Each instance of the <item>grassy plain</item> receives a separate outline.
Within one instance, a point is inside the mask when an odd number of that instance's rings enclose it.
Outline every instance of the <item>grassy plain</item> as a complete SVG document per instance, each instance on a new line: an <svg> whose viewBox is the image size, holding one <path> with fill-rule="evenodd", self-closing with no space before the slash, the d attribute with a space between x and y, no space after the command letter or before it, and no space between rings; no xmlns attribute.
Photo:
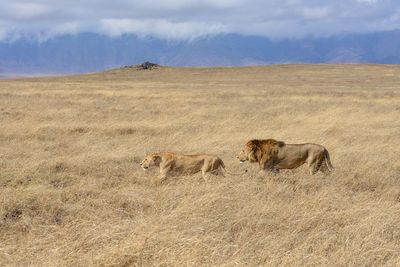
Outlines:
<svg viewBox="0 0 400 267"><path fill-rule="evenodd" d="M80 76L0 80L0 265L73 266L173 266L259 266L400 266L400 67L380 65L279 65L266 67L224 68L163 68L152 70L121 69ZM242 166L233 158L249 138L273 138L291 143L313 142L324 145L330 152L335 172L329 176L309 176L306 166L276 175L259 175L255 164ZM189 153L206 152L220 155L229 171L239 172L246 168L250 171L240 176L215 177L207 183L201 180L201 175L173 177L161 185L156 185L157 169L144 173L134 161L149 152L163 150Z"/></svg>

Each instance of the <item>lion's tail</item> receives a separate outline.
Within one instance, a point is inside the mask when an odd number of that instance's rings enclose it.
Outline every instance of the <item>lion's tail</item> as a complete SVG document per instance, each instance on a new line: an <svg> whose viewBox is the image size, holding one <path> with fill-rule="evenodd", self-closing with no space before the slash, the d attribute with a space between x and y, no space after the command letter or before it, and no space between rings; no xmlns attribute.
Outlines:
<svg viewBox="0 0 400 267"><path fill-rule="evenodd" d="M330 172L334 170L334 168L331 162L329 153L326 149L324 154L325 158L325 161L326 165Z"/></svg>

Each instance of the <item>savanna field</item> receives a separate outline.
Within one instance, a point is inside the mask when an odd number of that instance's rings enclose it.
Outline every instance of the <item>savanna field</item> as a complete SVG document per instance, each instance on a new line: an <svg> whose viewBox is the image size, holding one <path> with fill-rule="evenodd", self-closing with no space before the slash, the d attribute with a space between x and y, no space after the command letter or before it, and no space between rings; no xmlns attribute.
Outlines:
<svg viewBox="0 0 400 267"><path fill-rule="evenodd" d="M2 79L0 86L0 266L313 266L400 266L400 67L380 65L277 65L266 67L221 68L161 68L150 70L118 69L96 74L66 77ZM284 171L277 175L259 173L257 164L241 164L234 158L246 141L253 138L273 138L290 143L318 142L328 148L335 171L330 175L310 175L306 166ZM224 160L227 170L233 172L249 171L237 176L213 177L205 183L200 174L171 177L161 184L157 184L158 170L154 169L144 172L137 163L149 151L171 151L185 153L205 152L218 155Z"/></svg>

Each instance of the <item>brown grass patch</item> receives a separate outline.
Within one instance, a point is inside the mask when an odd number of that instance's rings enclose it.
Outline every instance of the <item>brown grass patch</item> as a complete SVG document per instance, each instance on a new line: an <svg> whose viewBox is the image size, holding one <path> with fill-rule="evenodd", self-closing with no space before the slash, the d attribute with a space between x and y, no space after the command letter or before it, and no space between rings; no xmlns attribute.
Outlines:
<svg viewBox="0 0 400 267"><path fill-rule="evenodd" d="M286 65L282 66L237 68L163 68L144 72L131 69L119 69L103 73L70 77L0 80L0 265L131 266L217 266L282 266L395 266L400 264L400 149L400 112L400 68L395 66L352 65ZM249 138L274 138L291 143L313 142L323 144L330 152L335 171L331 176L318 175L311 177L305 167L275 175L260 175L255 165L240 166L233 156ZM162 150L185 152L206 152L220 155L230 171L239 172L248 167L249 173L240 176L215 177L205 184L200 175L173 177L160 185L156 184L157 170L143 172L137 162L148 152Z"/></svg>

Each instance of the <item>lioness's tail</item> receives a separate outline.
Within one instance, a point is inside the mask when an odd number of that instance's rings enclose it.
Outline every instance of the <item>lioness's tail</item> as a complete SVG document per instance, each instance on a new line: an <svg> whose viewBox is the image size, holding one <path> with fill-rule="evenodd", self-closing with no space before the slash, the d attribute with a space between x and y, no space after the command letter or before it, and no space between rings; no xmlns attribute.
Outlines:
<svg viewBox="0 0 400 267"><path fill-rule="evenodd" d="M228 171L224 168L223 168L225 172L231 175L237 176L242 175L248 172L247 168L244 172L240 173L233 173Z"/></svg>
<svg viewBox="0 0 400 267"><path fill-rule="evenodd" d="M234 175L242 175L246 173L247 171L248 170L244 170L244 172L231 172L226 170L225 168L225 164L223 163L222 162L221 166L227 174Z"/></svg>
<svg viewBox="0 0 400 267"><path fill-rule="evenodd" d="M224 172L231 175L241 175L247 172L248 171L247 168L244 172L240 173L234 173L227 171L224 163L222 159L219 159L219 165L221 169L223 169Z"/></svg>
<svg viewBox="0 0 400 267"><path fill-rule="evenodd" d="M330 172L333 171L334 168L330 160L330 156L328 151L325 148L325 154L324 152L325 160L326 165Z"/></svg>

